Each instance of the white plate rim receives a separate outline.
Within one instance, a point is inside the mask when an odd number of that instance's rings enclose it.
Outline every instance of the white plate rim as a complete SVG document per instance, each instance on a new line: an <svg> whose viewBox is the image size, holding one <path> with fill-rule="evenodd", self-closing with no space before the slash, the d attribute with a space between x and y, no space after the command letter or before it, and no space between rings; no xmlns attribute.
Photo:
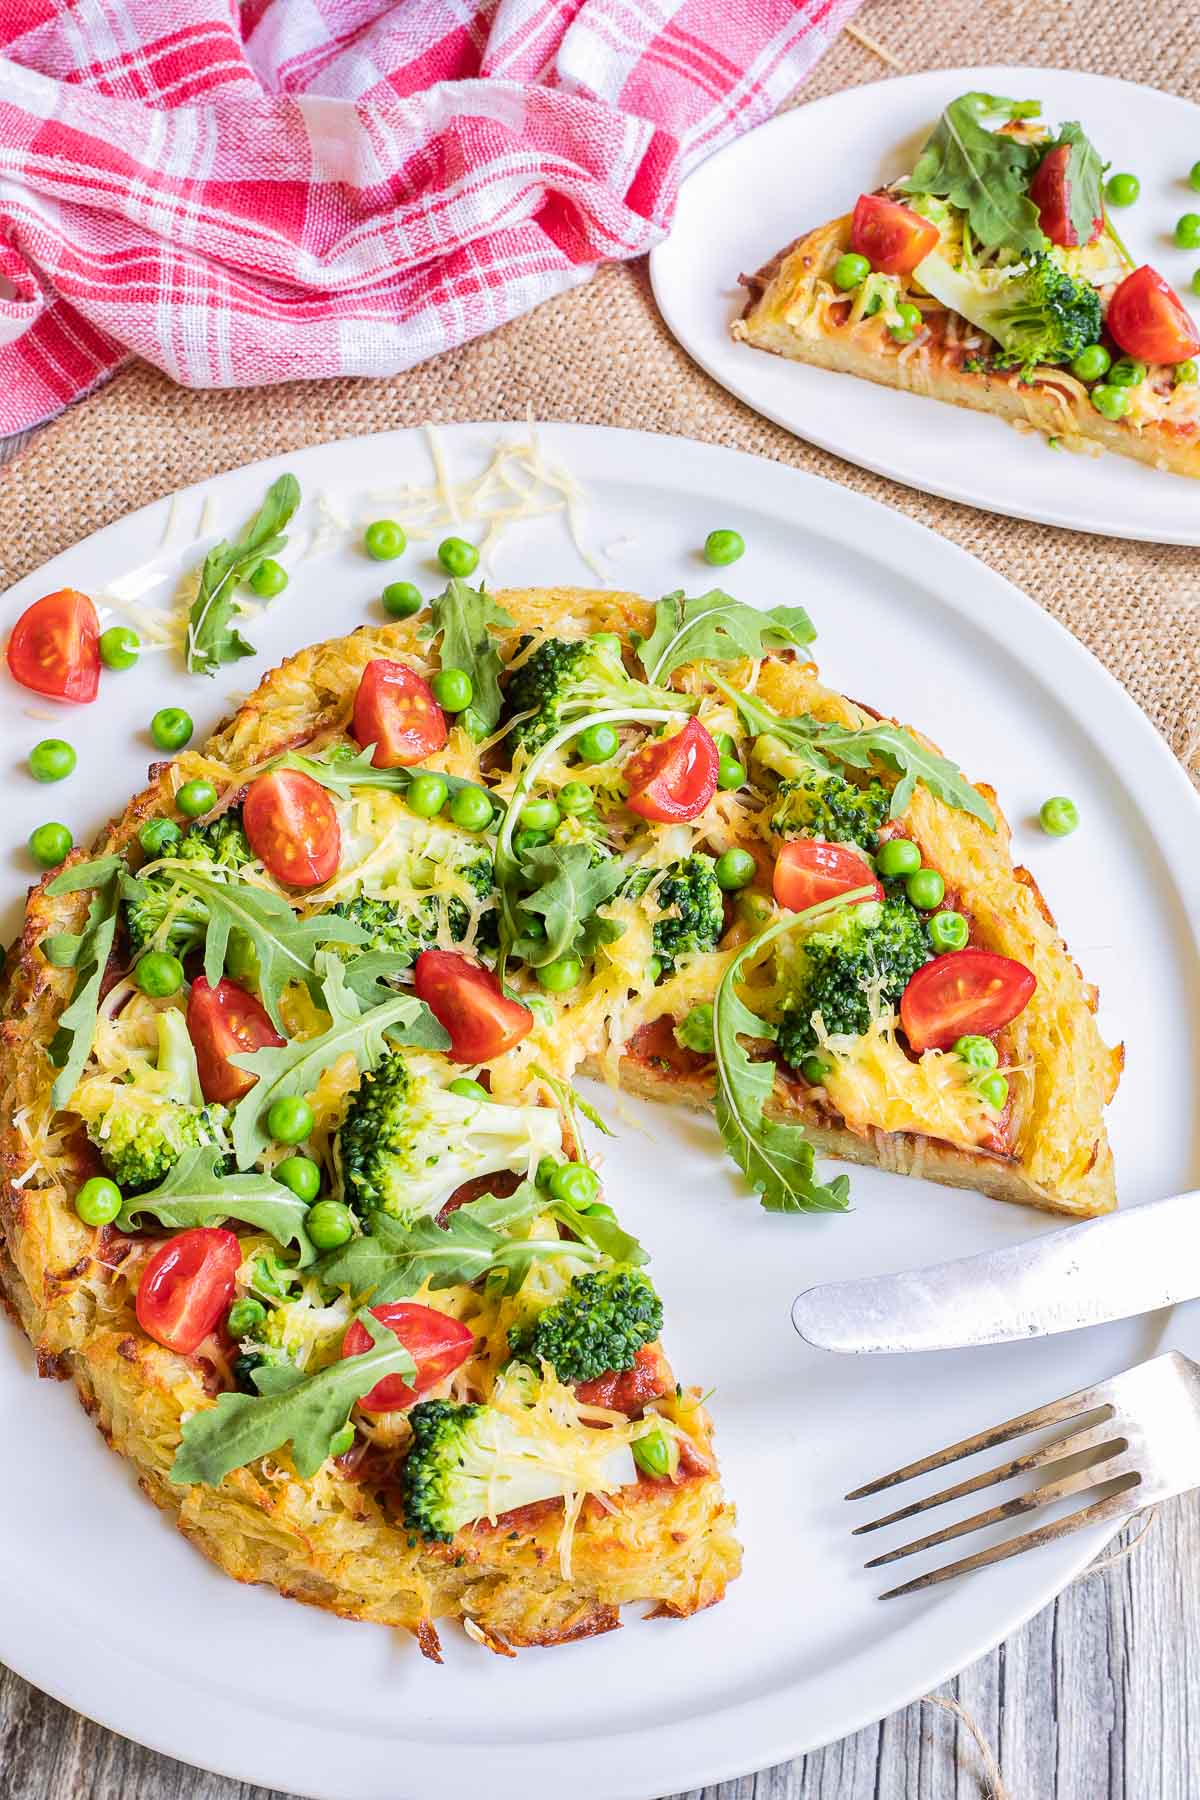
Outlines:
<svg viewBox="0 0 1200 1800"><path fill-rule="evenodd" d="M1196 522L1193 528L1140 526L1135 518L1114 524L1097 501L1095 510L1082 517L1077 509L1057 507L1049 501L1027 507L1008 506L946 481L910 478L895 463L858 450L851 454L841 440L821 429L816 408L801 427L793 411L764 402L749 380L740 379L741 357L712 355L676 326L668 290L673 256L679 253L679 238L670 233L653 248L648 262L652 292L662 320L691 359L724 388L759 414L798 438L888 481L976 510L1089 535L1188 547L1200 546L1200 494L1196 496ZM1023 83L1043 83L1069 76L1153 96L1157 102L1200 114L1196 103L1145 84L1083 70L1027 65L988 65L923 71L884 78L789 108L718 150L687 177L689 181L701 180L722 157L732 159L754 144L765 152L777 137L783 146L790 135L823 111L839 110L849 97L877 92L886 106L886 92L942 83L948 90L1019 91ZM931 399L928 404L952 416L958 409ZM1183 485L1188 478L1163 474L1161 479ZM944 95L931 109L931 122L944 102ZM1041 491L1052 494L1052 484L1047 482ZM897 394L898 399L923 397ZM993 420L998 429L1005 421Z"/></svg>
<svg viewBox="0 0 1200 1800"><path fill-rule="evenodd" d="M868 1707L855 1700L813 1732L798 1732L789 1719L791 1688L677 1726L544 1743L535 1757L504 1744L455 1746L456 1769L447 1770L444 1749L423 1738L411 1745L402 1789L392 1768L386 1788L367 1785L372 1775L361 1738L290 1720L285 1743L264 1743L253 1716L210 1693L204 1713L180 1719L177 1681L120 1652L130 1679L120 1684L111 1658L103 1671L62 1666L63 1646L33 1593L8 1592L0 1619L0 1655L14 1672L94 1721L162 1753L229 1777L329 1800L369 1791L421 1795L435 1779L441 1791L456 1797L486 1781L496 1797L549 1795L566 1778L597 1800L638 1800L708 1785L805 1754L894 1712L939 1685L1018 1629L1082 1571L1111 1532L1082 1533L1029 1604L994 1614L974 1643L916 1665L887 1692L872 1688ZM732 497L741 476L754 506L814 501L823 533L852 545L866 526L874 552L886 555L889 539L901 564L916 568L940 602L984 632L1012 644L1013 609L1039 658L1039 669L1073 696L1076 724L1094 737L1092 713L1077 696L1080 685L1101 697L1108 748L1117 732L1129 791L1154 807L1155 833L1173 870L1184 866L1200 816L1200 800L1171 750L1124 688L1064 627L1008 581L929 528L867 497L805 472L739 451L677 437L591 425L547 423L536 430L550 449L560 442L574 472L588 477L588 454L615 473L658 458L671 487L708 474ZM254 493L287 466L302 475L349 444L403 452L421 440L416 428L315 445L225 472L148 504L77 543L7 590L5 605L11 609L67 576L73 560L86 546L144 529L149 555L158 550L163 512L174 501L207 495L218 501L246 484ZM441 428L445 434L519 431L513 421L484 421ZM1200 895L1185 916L1200 943ZM170 1729L158 1729L157 1717L172 1718ZM353 1789L341 1778L355 1768Z"/></svg>

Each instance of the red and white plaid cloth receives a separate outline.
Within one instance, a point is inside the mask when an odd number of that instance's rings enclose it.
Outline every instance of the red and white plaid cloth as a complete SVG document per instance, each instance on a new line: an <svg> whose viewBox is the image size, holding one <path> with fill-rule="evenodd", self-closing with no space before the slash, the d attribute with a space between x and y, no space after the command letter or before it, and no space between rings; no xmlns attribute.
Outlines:
<svg viewBox="0 0 1200 1800"><path fill-rule="evenodd" d="M707 154L772 114L820 55L860 0L343 0L2 0L0 19L0 273L12 298L0 299L0 434L34 424L86 392L133 351L188 386L249 386L299 377L391 374L487 331L585 279L599 262L640 255L665 234L681 177Z"/></svg>

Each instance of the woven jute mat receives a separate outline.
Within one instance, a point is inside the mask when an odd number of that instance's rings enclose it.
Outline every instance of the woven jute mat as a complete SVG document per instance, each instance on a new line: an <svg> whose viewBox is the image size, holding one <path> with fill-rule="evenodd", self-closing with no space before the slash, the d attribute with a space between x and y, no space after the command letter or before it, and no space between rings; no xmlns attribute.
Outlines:
<svg viewBox="0 0 1200 1800"><path fill-rule="evenodd" d="M1011 579L1072 631L1125 685L1194 776L1200 773L1200 563L1196 551L1085 536L990 515L902 488L809 446L754 414L695 367L666 331L654 307L644 263L603 269L594 280L484 339L388 381L342 379L236 392L188 392L144 365L133 365L45 430L0 475L0 584L7 585L90 532L167 492L263 456L301 446L430 421L536 417L677 433L773 458L864 493L932 527ZM1151 84L1200 101L1200 1L1144 8L1132 0L987 0L874 0L821 62L799 101L923 68L1002 62L1082 68ZM802 180L797 182L798 227L804 224Z"/></svg>

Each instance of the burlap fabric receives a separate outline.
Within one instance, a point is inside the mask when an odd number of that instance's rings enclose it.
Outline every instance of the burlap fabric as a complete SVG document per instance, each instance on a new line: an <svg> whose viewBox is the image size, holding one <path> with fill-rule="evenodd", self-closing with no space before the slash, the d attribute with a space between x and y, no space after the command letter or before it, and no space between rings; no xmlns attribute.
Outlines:
<svg viewBox="0 0 1200 1800"><path fill-rule="evenodd" d="M590 283L480 341L389 381L305 382L243 392L187 392L142 365L133 366L49 427L0 475L0 580L5 586L76 540L165 492L279 450L428 421L534 417L681 433L793 464L880 500L938 530L1023 588L1085 643L1125 685L1196 778L1200 773L1200 564L1197 551L1089 537L989 515L899 487L809 446L755 415L693 366L659 320L643 263L605 269ZM857 15L856 27L885 47L903 71L991 62L1080 67L1151 84L1200 101L1200 0L1144 7L1131 0L987 0L876 0ZM891 75L892 68L852 35L843 35L803 89L802 101ZM802 183L798 181L798 225L804 224Z"/></svg>

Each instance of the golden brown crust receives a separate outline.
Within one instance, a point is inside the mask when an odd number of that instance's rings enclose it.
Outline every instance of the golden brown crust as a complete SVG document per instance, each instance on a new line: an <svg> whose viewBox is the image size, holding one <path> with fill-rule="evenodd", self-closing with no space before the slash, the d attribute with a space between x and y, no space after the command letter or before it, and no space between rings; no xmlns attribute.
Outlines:
<svg viewBox="0 0 1200 1800"><path fill-rule="evenodd" d="M1082 384L1063 369L1042 368L1031 382L1014 373L969 368L971 327L940 308L925 308L926 341L904 346L892 340L881 315L855 320L850 302L838 296L830 280L833 265L850 243L850 214L800 236L753 275L740 278L750 293L742 315L731 327L733 338L787 358L987 413L1055 438L1069 447L1095 443L1118 454L1179 475L1200 478L1200 428L1192 421L1153 420L1139 427L1127 419L1107 420L1093 407Z"/></svg>

